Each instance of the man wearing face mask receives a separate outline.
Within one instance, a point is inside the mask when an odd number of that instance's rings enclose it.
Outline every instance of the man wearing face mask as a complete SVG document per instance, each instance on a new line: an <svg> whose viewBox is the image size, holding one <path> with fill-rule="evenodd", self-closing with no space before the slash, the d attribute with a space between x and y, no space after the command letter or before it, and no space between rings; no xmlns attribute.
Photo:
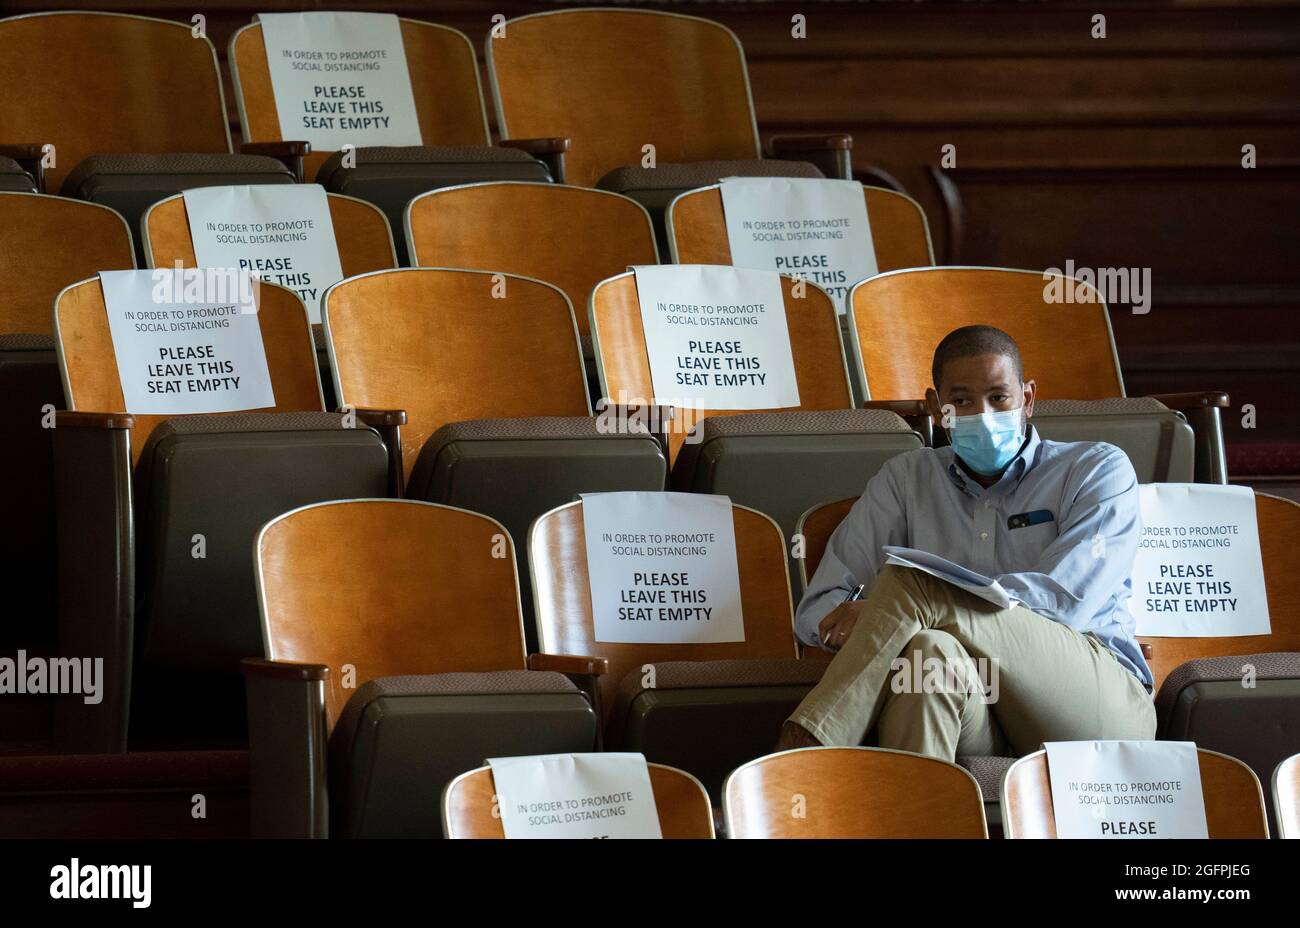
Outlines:
<svg viewBox="0 0 1300 928"><path fill-rule="evenodd" d="M1108 443L1042 441L1031 424L1036 384L1024 378L1018 347L1006 332L984 325L956 329L935 350L927 407L937 423L947 428L951 447L922 449L894 457L868 482L865 492L833 535L797 611L796 632L802 641L837 653L822 679L783 726L777 750L813 745L857 745L873 727L882 746L953 760L955 756L1029 754L1047 740L1154 739L1156 720L1150 693L1153 678L1134 636L1134 621L1125 608L1141 528L1136 475L1125 453ZM885 544L919 549L996 580L1017 602L1007 610L918 569L885 564Z"/></svg>

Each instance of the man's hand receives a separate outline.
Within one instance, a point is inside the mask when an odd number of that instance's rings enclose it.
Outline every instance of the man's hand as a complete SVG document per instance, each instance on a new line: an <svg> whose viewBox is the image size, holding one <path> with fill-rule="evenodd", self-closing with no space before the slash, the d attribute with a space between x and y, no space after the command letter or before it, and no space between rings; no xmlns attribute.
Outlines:
<svg viewBox="0 0 1300 928"><path fill-rule="evenodd" d="M824 647L832 651L838 651L847 640L855 625L865 603L859 599L858 601L842 603L826 615L819 624L819 637Z"/></svg>

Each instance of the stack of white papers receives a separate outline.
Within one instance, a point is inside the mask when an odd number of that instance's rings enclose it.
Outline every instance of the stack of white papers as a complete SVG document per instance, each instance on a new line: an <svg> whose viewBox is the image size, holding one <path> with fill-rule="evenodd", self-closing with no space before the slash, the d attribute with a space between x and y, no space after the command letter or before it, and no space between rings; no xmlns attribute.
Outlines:
<svg viewBox="0 0 1300 928"><path fill-rule="evenodd" d="M1020 601L1001 586L996 580L970 570L958 564L921 550L897 546L885 545L882 549L887 555L886 562L920 570L980 597L1002 609L1008 609Z"/></svg>

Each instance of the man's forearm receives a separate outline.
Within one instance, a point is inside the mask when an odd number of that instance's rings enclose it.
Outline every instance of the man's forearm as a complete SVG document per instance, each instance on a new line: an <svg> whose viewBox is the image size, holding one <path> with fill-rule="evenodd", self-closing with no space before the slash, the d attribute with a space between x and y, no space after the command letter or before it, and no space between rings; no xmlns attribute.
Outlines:
<svg viewBox="0 0 1300 928"><path fill-rule="evenodd" d="M819 635L819 627L821 622L838 604L847 592L837 598L838 589L830 589L815 597L805 596L799 605L796 615L795 630L797 638L805 645L822 647Z"/></svg>

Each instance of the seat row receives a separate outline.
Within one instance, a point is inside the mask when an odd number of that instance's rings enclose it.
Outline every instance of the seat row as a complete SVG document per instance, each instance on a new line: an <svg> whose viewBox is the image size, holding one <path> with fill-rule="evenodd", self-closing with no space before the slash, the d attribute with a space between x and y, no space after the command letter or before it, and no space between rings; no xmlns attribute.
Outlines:
<svg viewBox="0 0 1300 928"><path fill-rule="evenodd" d="M573 9L521 17L494 25L484 49L502 143L492 146L475 51L468 37L443 25L400 19L400 35L418 127L419 146L379 146L358 130L353 151L312 150L310 142L283 135L262 22L255 21L232 36L228 54L243 138L240 154L234 154L215 47L190 24L112 13L53 12L0 19L0 83L16 90L0 101L0 155L17 156L21 165L0 166L0 183L27 185L108 204L133 219L149 204L184 187L316 180L332 190L380 204L397 228L404 205L418 192L452 184L506 179L568 183L628 193L660 216L672 194L736 175L850 178L849 135L778 136L770 141L775 160L763 160L744 55L737 36L719 23L683 15L639 10Z"/></svg>
<svg viewBox="0 0 1300 928"><path fill-rule="evenodd" d="M866 400L876 407L900 412L927 436L929 418L919 400L928 386L928 350L952 327L993 318L1022 343L1031 370L1052 371L1044 399L1123 400L1125 394L1105 304L1049 303L1041 274L968 268L896 275L891 273L928 266L931 260L924 216L914 202L887 190L864 188L865 202L873 214L873 241L881 275L855 289L846 346L834 368L848 363L851 400L835 397L814 402L826 409ZM643 209L618 196L560 186L506 183L451 188L417 198L409 205L405 235L420 266L466 268L531 277L557 286L571 302L594 399L618 396L609 371L597 370L589 310L597 285L629 267L658 261ZM59 199L0 194L0 215L14 224L14 248L2 275L13 280L12 294L0 316L0 333L32 335L48 332L50 302L60 287L124 264L123 230L113 215ZM1135 465L1147 479L1192 479L1211 481L1226 480L1219 410L1228 400L1221 392L1201 392L1156 397L1171 410L1155 432L1146 417L1146 446ZM670 209L674 258L685 264L727 264L731 260L719 191L715 186L683 194ZM329 201L344 275L355 276L395 266L381 215L361 203L333 195ZM142 223L149 267L195 266L196 259L183 199L175 196L151 207ZM1148 401L1125 401L1104 411L1141 416L1158 408ZM814 284L805 284L817 306L828 300ZM328 405L335 406L333 377L325 376ZM1058 334L1072 329L1071 350L1064 350Z"/></svg>
<svg viewBox="0 0 1300 928"><path fill-rule="evenodd" d="M722 789L722 810L725 833L728 838L914 838L984 838L990 836L981 806L982 787L961 767L918 755L874 748L804 748L755 759L730 773ZM1197 753L1209 838L1263 838L1269 835L1260 782L1250 768L1228 755L1202 749ZM1057 838L1046 752L1038 751L1015 762L1001 786L1006 838ZM696 778L672 767L649 763L650 782L664 838L706 839L715 837L714 816L708 797ZM496 796L489 766L462 774L445 787L442 804L443 833L447 838L504 838L501 816L493 812ZM1278 763L1271 780L1279 836L1300 839L1300 757L1298 753Z"/></svg>
<svg viewBox="0 0 1300 928"><path fill-rule="evenodd" d="M820 678L828 655L799 647L794 637L784 538L771 517L732 504L744 640L730 643L616 643L600 640L593 610L582 501L565 503L535 520L519 553L507 529L494 519L453 507L410 500L370 499L312 503L273 517L257 531L252 573L241 557L256 603L254 629L245 614L205 615L195 604L216 595L187 533L180 539L191 565L174 556L172 586L179 597L176 570L190 570L191 602L167 602L172 612L151 615L140 665L133 668L128 647L108 666L103 700L92 707L71 701L64 707L63 728L123 737L129 716L133 747L175 746L177 733L211 746L244 710L244 702L229 684L229 669L241 665L246 689L254 827L257 834L424 835L436 819L437 788L487 757L607 750L633 751L692 773L716 799L727 772L769 750L778 727ZM1300 621L1288 548L1300 527L1300 505L1262 494L1255 497L1272 627L1270 635L1233 639L1145 639L1156 678L1160 736L1234 753L1264 776L1295 744L1285 731L1268 735L1259 726L1294 721L1294 653L1300 650ZM847 506L841 502L813 509L800 521L806 540L805 570L812 571ZM1014 758L960 757L989 799L988 818L997 822L999 787ZM532 620L525 619L516 553L523 555L531 582ZM1246 664L1253 668L1254 686L1244 694L1239 675ZM240 573L227 567L222 582L238 586ZM96 628L86 633L122 634L123 628ZM111 721L124 726L121 733L102 730Z"/></svg>

